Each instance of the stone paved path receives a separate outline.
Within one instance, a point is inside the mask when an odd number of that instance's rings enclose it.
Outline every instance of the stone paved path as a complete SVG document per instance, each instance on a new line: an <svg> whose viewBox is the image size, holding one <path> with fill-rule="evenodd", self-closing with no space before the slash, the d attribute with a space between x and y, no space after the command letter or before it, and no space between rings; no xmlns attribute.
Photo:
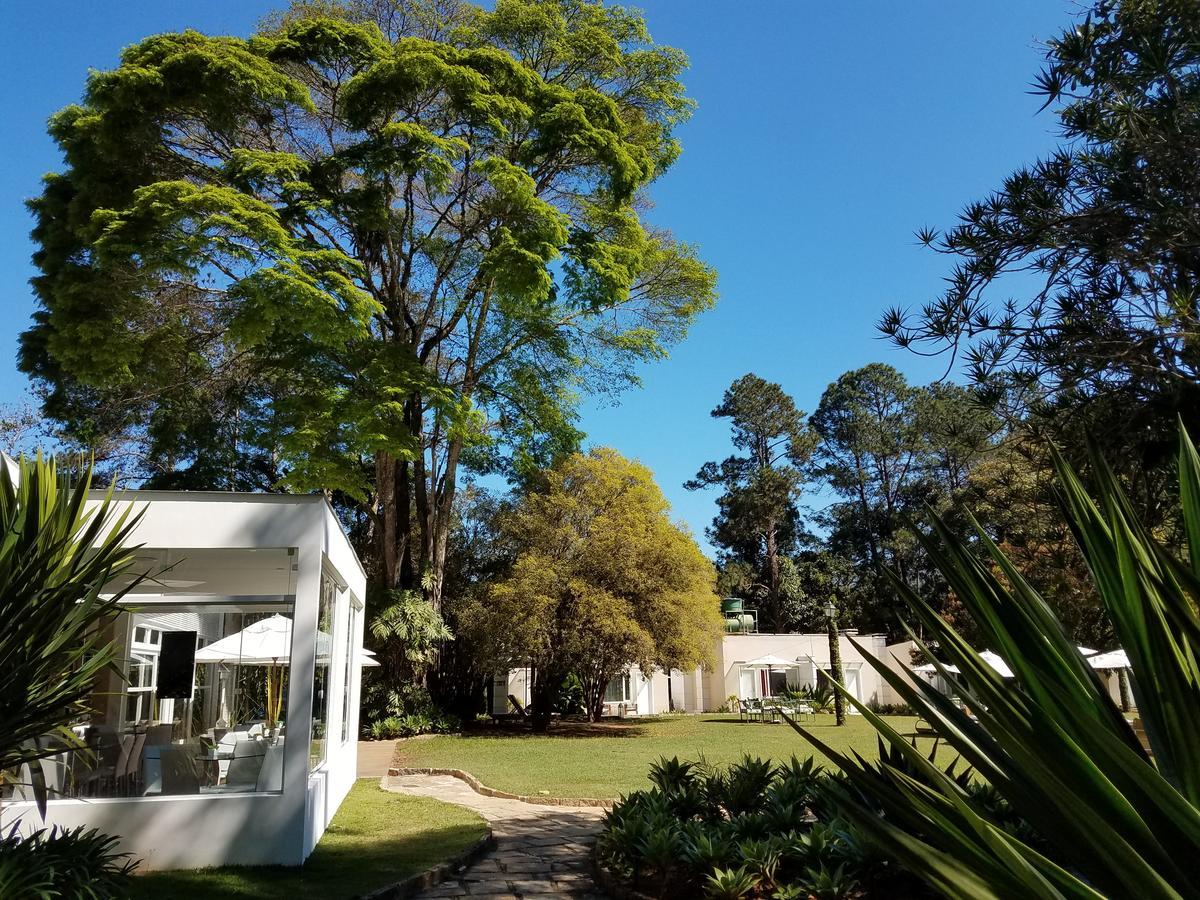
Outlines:
<svg viewBox="0 0 1200 900"><path fill-rule="evenodd" d="M357 778L379 778L387 775L388 769L395 754L397 740L384 740L380 741L359 741L357 749Z"/></svg>
<svg viewBox="0 0 1200 900"><path fill-rule="evenodd" d="M599 809L539 805L484 796L474 792L465 782L451 776L387 776L383 782L385 789L431 797L473 809L489 822L498 845L454 881L447 881L416 896L423 898L480 897L548 900L552 897L601 898L590 874L589 854L604 813Z"/></svg>

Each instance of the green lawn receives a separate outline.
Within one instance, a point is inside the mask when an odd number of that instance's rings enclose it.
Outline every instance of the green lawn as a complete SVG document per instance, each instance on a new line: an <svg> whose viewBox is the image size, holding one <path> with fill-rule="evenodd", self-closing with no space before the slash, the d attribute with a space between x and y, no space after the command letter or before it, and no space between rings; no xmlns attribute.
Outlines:
<svg viewBox="0 0 1200 900"><path fill-rule="evenodd" d="M709 763L728 763L748 754L783 761L793 756L820 755L786 724L743 723L735 716L703 715L695 716L669 716L603 723L596 726L562 724L545 737L507 730L489 731L486 726L465 736L439 736L400 743L397 760L403 766L459 768L468 771L490 787L515 793L533 795L541 792L560 797L611 798L649 785L646 775L650 763L662 756L694 759L703 756ZM854 749L866 756L877 755L876 733L861 716L849 716L846 725L837 728L832 715L820 715L811 727L813 733L835 750ZM912 734L915 718L889 717L891 724L904 734ZM918 742L922 748L931 748L932 740L925 737Z"/></svg>
<svg viewBox="0 0 1200 900"><path fill-rule="evenodd" d="M309 860L300 868L264 867L230 867L149 874L134 880L136 900L162 900L166 898L257 898L288 900L351 898L426 869L467 848L487 831L483 819L467 809L430 799L381 791L375 778L357 781Z"/></svg>

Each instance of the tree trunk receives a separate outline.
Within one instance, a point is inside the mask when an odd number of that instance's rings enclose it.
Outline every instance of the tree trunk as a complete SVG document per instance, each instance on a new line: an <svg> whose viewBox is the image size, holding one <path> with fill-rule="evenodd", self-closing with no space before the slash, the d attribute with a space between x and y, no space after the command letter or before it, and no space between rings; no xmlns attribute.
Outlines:
<svg viewBox="0 0 1200 900"><path fill-rule="evenodd" d="M1130 712L1132 708L1132 701L1128 674L1128 670L1122 668L1117 670L1120 699L1121 708L1123 712Z"/></svg>
<svg viewBox="0 0 1200 900"><path fill-rule="evenodd" d="M767 609L771 627L775 633L781 633L785 630L780 607L780 568L777 530L774 521L770 521L766 530L766 538L767 574L768 578L767 589Z"/></svg>
<svg viewBox="0 0 1200 900"><path fill-rule="evenodd" d="M837 686L843 685L843 675L840 648L840 638L836 614L829 617L827 625L830 654L830 676ZM845 725L845 706L846 702L840 690L834 687L835 721L837 726Z"/></svg>
<svg viewBox="0 0 1200 900"><path fill-rule="evenodd" d="M545 733L548 729L552 716L555 694L558 686L564 677L539 667L530 667L533 681L531 688L530 714L532 730L536 733Z"/></svg>
<svg viewBox="0 0 1200 900"><path fill-rule="evenodd" d="M381 451L375 457L376 481L375 507L372 531L379 563L377 576L384 590L412 588L411 531L411 517L409 483L409 464Z"/></svg>
<svg viewBox="0 0 1200 900"><path fill-rule="evenodd" d="M586 695L588 721L599 722L603 717L604 697L607 686L607 679L600 675L589 688Z"/></svg>

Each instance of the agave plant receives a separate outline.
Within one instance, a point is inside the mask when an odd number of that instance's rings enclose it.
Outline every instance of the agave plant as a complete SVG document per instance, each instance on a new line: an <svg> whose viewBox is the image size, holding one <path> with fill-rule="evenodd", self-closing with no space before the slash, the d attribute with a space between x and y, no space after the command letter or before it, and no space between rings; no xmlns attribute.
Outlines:
<svg viewBox="0 0 1200 900"><path fill-rule="evenodd" d="M858 896L858 883L854 878L846 874L844 866L840 864L831 870L823 866L807 870L804 885L811 900L844 900L848 898Z"/></svg>
<svg viewBox="0 0 1200 900"><path fill-rule="evenodd" d="M748 840L736 845L745 867L756 874L764 887L769 887L776 882L778 871L783 859L783 839L775 837L764 840Z"/></svg>
<svg viewBox="0 0 1200 900"><path fill-rule="evenodd" d="M696 770L697 763L693 761L680 761L677 756L668 759L664 756L650 766L648 776L652 784L665 793L670 793L687 789L694 785L696 778Z"/></svg>
<svg viewBox="0 0 1200 900"><path fill-rule="evenodd" d="M771 761L746 755L738 762L730 765L725 775L722 804L731 817L738 816L758 811L765 805L767 788L772 784L775 773L774 767Z"/></svg>
<svg viewBox="0 0 1200 900"><path fill-rule="evenodd" d="M985 781L986 790L941 769L881 718L843 691L912 771L884 762L875 768L831 749L796 723L790 723L838 764L848 781L838 799L842 814L880 847L942 893L957 898L1200 897L1200 523L1200 458L1187 434L1181 432L1179 458L1180 510L1187 544L1186 561L1158 541L1140 521L1113 474L1094 448L1091 455L1098 501L1091 499L1078 476L1058 453L1053 457L1066 513L1091 570L1095 589L1132 664L1134 691L1148 740L1147 750L1047 604L977 524L976 540L984 558L936 517L921 542L987 642L1006 660L1015 677L1003 679L935 610L892 573L896 590L959 674L936 662L967 709L924 682L910 683L866 652L863 657Z"/></svg>
<svg viewBox="0 0 1200 900"><path fill-rule="evenodd" d="M717 869L706 878L706 894L714 900L740 900L750 894L758 887L760 879L756 873L749 871L745 866L734 869Z"/></svg>
<svg viewBox="0 0 1200 900"><path fill-rule="evenodd" d="M129 896L132 874L138 865L127 854L118 851L118 838L90 829L39 829L22 838L16 825L0 836L0 898L89 898L93 900L113 900Z"/></svg>
<svg viewBox="0 0 1200 900"><path fill-rule="evenodd" d="M87 507L91 478L90 468L74 483L59 473L54 460L21 458L15 470L0 460L0 685L0 776L80 743L68 727L72 717L84 711L97 676L106 669L115 669L116 650L105 627L120 613L119 600L141 579L135 578L121 591L102 595L105 585L132 566L136 549L126 544L141 515L128 508L118 514L112 505L112 487L98 504ZM41 765L30 765L32 789L43 817L47 795Z"/></svg>

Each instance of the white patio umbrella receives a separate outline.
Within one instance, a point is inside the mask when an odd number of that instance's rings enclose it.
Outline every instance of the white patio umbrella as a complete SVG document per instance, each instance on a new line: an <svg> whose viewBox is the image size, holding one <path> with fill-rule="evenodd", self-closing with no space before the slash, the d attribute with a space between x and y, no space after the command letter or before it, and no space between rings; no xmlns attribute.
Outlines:
<svg viewBox="0 0 1200 900"><path fill-rule="evenodd" d="M243 665L279 665L290 658L293 621L279 614L252 623L241 630L212 643L196 651L195 658L196 663L235 663ZM317 660L328 660L330 649L330 635L317 631Z"/></svg>
<svg viewBox="0 0 1200 900"><path fill-rule="evenodd" d="M992 651L986 650L980 653L980 657L999 674L1003 677L1008 678L1014 677L1012 671L1000 656ZM939 671L933 663L930 663L915 667L911 671L922 674L934 674ZM959 674L959 668L952 664L944 664L943 669L952 674Z"/></svg>
<svg viewBox="0 0 1200 900"><path fill-rule="evenodd" d="M1127 653L1122 648L1111 651L1099 653L1089 657L1087 661L1092 668L1101 670L1120 669L1132 669Z"/></svg>
<svg viewBox="0 0 1200 900"><path fill-rule="evenodd" d="M756 669L766 669L770 670L794 668L797 664L795 661L782 658L772 654L768 654L743 664L743 668Z"/></svg>
<svg viewBox="0 0 1200 900"><path fill-rule="evenodd" d="M1005 678L1011 678L1015 675L1007 664L999 655L992 651L988 650L984 650L979 654L981 658L999 674Z"/></svg>
<svg viewBox="0 0 1200 900"><path fill-rule="evenodd" d="M913 668L912 671L922 674L937 674L939 669L932 663L928 663ZM945 664L943 668L954 675L959 673L959 668L951 664Z"/></svg>

